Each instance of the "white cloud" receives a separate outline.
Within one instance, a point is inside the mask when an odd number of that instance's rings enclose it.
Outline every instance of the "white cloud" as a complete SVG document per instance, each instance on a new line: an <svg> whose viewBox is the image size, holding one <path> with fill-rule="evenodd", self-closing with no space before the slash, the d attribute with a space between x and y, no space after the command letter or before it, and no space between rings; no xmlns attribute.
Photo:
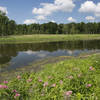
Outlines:
<svg viewBox="0 0 100 100"><path fill-rule="evenodd" d="M84 18L89 21L94 21L96 19L92 16L88 16Z"/></svg>
<svg viewBox="0 0 100 100"><path fill-rule="evenodd" d="M28 19L24 21L24 24L33 24L38 22L34 19Z"/></svg>
<svg viewBox="0 0 100 100"><path fill-rule="evenodd" d="M70 22L76 22L76 19L75 19L71 17L70 16L67 20Z"/></svg>
<svg viewBox="0 0 100 100"><path fill-rule="evenodd" d="M73 1L75 0L55 0L54 4L58 7L58 10L66 12L71 12L75 6L74 2Z"/></svg>
<svg viewBox="0 0 100 100"><path fill-rule="evenodd" d="M84 2L82 5L81 3L81 9L80 7L79 12L85 12L90 13L95 11L96 6L93 1L88 1Z"/></svg>
<svg viewBox="0 0 100 100"><path fill-rule="evenodd" d="M100 2L96 4L92 1L87 1L82 4L81 5L80 10L79 8L79 12L88 13L93 13L96 17L100 17Z"/></svg>
<svg viewBox="0 0 100 100"><path fill-rule="evenodd" d="M0 11L6 14L8 14L7 8L5 7L1 7L0 5Z"/></svg>
<svg viewBox="0 0 100 100"><path fill-rule="evenodd" d="M40 16L46 16L50 15L55 12L59 11L64 12L71 12L75 6L74 2L72 1L74 0L54 0L54 3L43 3L39 4L43 7L39 8L34 8L32 11L32 13L37 15Z"/></svg>
<svg viewBox="0 0 100 100"><path fill-rule="evenodd" d="M45 20L46 19L45 16L40 15L40 16L35 17L38 19L36 20Z"/></svg>
<svg viewBox="0 0 100 100"><path fill-rule="evenodd" d="M51 20L51 22L55 23L57 21Z"/></svg>
<svg viewBox="0 0 100 100"><path fill-rule="evenodd" d="M100 17L100 3L98 3L95 10L95 16Z"/></svg>
<svg viewBox="0 0 100 100"><path fill-rule="evenodd" d="M43 8L34 8L32 12L34 14L45 16L49 15L53 12L56 11L57 7L54 5L50 3L42 3L41 6L42 4Z"/></svg>

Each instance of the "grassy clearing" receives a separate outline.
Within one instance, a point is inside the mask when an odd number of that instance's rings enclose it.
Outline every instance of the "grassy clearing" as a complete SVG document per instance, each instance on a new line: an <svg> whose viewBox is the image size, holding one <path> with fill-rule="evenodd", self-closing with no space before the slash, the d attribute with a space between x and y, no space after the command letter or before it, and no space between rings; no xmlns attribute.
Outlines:
<svg viewBox="0 0 100 100"><path fill-rule="evenodd" d="M50 42L61 41L76 40L87 40L100 39L100 35L99 34L91 35L81 35L75 34L77 35L24 35L14 36L0 37L0 43L29 43L44 42Z"/></svg>
<svg viewBox="0 0 100 100"><path fill-rule="evenodd" d="M93 55L86 58L74 58L56 63L57 64L50 64L45 66L43 70L37 73L33 73L33 72L29 73L17 74L15 78L8 81L7 80L0 84L0 98L3 100L15 100L13 99L22 100L99 100L100 96L100 58L100 54L93 54Z"/></svg>

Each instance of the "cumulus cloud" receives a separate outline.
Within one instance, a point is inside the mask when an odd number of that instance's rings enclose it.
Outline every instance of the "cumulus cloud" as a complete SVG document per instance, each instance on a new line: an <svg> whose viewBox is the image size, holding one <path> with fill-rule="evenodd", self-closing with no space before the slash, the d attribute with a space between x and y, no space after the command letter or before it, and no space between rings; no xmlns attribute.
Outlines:
<svg viewBox="0 0 100 100"><path fill-rule="evenodd" d="M75 19L71 17L70 16L67 20L70 22L76 22L76 19Z"/></svg>
<svg viewBox="0 0 100 100"><path fill-rule="evenodd" d="M7 8L5 7L0 6L0 11L6 14L8 14Z"/></svg>
<svg viewBox="0 0 100 100"><path fill-rule="evenodd" d="M45 20L46 19L45 16L39 15L41 16L37 16L37 20Z"/></svg>
<svg viewBox="0 0 100 100"><path fill-rule="evenodd" d="M54 2L52 3L43 3L39 4L43 7L39 8L34 8L32 11L33 14L35 14L39 16L46 16L50 15L55 12L59 11L66 12L71 12L75 6L74 2L72 1L74 0L54 0Z"/></svg>
<svg viewBox="0 0 100 100"><path fill-rule="evenodd" d="M95 11L96 6L93 1L88 1L84 2L82 5L81 3L81 9L80 7L79 12L86 12L90 13Z"/></svg>
<svg viewBox="0 0 100 100"><path fill-rule="evenodd" d="M93 13L95 16L100 17L100 2L96 4L92 1L87 1L82 4L81 5L80 10L79 8L79 12L88 13Z"/></svg>
<svg viewBox="0 0 100 100"><path fill-rule="evenodd" d="M53 12L56 11L57 7L55 5L48 3L42 3L41 6L42 4L43 8L34 8L32 12L34 14L45 16L49 15Z"/></svg>
<svg viewBox="0 0 100 100"><path fill-rule="evenodd" d="M100 17L100 3L98 3L95 10L95 15L98 17Z"/></svg>
<svg viewBox="0 0 100 100"><path fill-rule="evenodd" d="M33 19L28 19L24 21L24 24L32 24L37 23L37 20Z"/></svg>
<svg viewBox="0 0 100 100"><path fill-rule="evenodd" d="M55 23L57 21L51 20L51 22Z"/></svg>
<svg viewBox="0 0 100 100"><path fill-rule="evenodd" d="M94 21L95 19L96 18L92 16L88 16L84 18L89 21Z"/></svg>

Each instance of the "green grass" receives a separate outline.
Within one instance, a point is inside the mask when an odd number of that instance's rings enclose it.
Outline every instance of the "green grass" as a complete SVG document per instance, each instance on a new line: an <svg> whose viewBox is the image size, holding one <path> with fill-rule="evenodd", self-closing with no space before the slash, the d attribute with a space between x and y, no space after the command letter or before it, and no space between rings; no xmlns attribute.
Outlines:
<svg viewBox="0 0 100 100"><path fill-rule="evenodd" d="M100 35L98 34L92 35L86 34L88 35L84 34L86 35L81 35L75 34L77 35L21 35L17 36L19 35L14 36L0 37L0 43L29 43L44 42L50 42L61 41L76 40L87 40L100 39Z"/></svg>
<svg viewBox="0 0 100 100"><path fill-rule="evenodd" d="M85 58L74 58L67 60L62 61L54 64L51 64L45 65L43 70L37 73L32 72L30 73L25 73L18 75L14 76L16 77L8 81L8 83L1 83L1 86L3 86L3 88L0 88L0 100L14 100L15 98L18 100L99 100L100 98L100 54L94 54ZM69 96L67 96L66 92L69 92L67 91L71 91ZM45 84L47 86L44 86L44 82ZM89 86L86 85L90 84L89 85ZM17 91L12 91L15 90ZM91 66L93 67L90 67ZM8 87L5 87L6 86Z"/></svg>

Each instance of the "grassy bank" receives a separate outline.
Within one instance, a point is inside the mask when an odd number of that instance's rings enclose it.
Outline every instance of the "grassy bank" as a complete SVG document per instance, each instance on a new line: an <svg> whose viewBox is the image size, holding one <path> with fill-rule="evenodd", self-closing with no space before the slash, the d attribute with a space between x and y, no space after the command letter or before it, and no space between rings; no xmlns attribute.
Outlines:
<svg viewBox="0 0 100 100"><path fill-rule="evenodd" d="M91 40L96 39L94 40L98 39L96 40L100 39L100 35L99 34L91 35L79 35L75 34L77 35L24 35L14 36L0 37L0 43L29 43L44 42L50 42L61 41L76 40Z"/></svg>
<svg viewBox="0 0 100 100"><path fill-rule="evenodd" d="M16 75L15 78L8 81L7 80L1 83L0 84L0 98L6 100L15 100L13 99L22 100L99 100L100 96L100 58L100 54L94 54L91 56L89 56L85 58L74 58L62 61L55 64L50 64L43 67L45 68L41 71L37 73L32 73L34 72L29 73L25 73Z"/></svg>

